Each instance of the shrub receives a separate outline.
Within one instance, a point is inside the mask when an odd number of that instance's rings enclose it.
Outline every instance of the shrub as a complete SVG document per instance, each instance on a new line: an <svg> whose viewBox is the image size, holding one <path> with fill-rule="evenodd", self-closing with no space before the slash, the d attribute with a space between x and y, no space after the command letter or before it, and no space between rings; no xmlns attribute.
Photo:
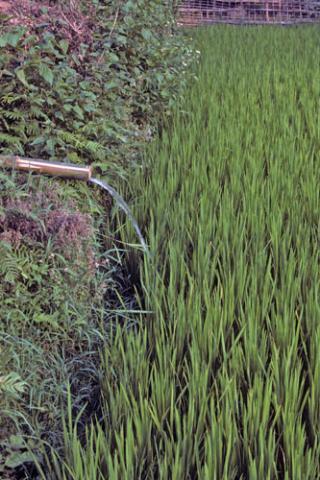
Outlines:
<svg viewBox="0 0 320 480"><path fill-rule="evenodd" d="M191 52L184 47L181 36L176 34L173 20L170 13L171 9L158 0L134 0L116 2L106 1L92 1L90 8L86 7L86 16L81 11L82 3L67 12L57 5L38 8L39 16L32 11L32 19L26 14L6 20L1 27L0 48L1 89L0 106L0 152L13 152L23 155L64 159L82 162L94 162L104 171L112 165L132 163L142 142L146 140L164 112L169 112L184 82L182 74L191 57Z"/></svg>

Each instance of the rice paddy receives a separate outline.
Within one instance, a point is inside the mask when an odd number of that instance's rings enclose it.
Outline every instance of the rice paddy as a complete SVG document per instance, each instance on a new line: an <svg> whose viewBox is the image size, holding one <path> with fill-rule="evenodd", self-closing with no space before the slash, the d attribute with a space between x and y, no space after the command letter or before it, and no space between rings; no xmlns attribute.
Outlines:
<svg viewBox="0 0 320 480"><path fill-rule="evenodd" d="M320 175L319 158L320 134L320 30L312 27L286 29L262 28L212 27L195 33L195 41L201 54L197 77L159 137L146 154L146 169L136 177L133 190L139 193L135 213L144 227L153 260L146 259L140 273L146 311L153 311L143 320L140 332L118 333L103 357L105 372L103 385L105 424L89 430L87 447L82 447L71 424L67 430L68 476L75 479L173 479L227 480L320 479L320 321L319 223L320 201Z"/></svg>

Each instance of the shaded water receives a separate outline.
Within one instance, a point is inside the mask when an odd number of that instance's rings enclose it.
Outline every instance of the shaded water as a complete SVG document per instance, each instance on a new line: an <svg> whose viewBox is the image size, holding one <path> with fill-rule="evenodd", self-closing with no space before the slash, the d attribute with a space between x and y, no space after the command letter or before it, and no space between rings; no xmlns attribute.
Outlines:
<svg viewBox="0 0 320 480"><path fill-rule="evenodd" d="M128 205L122 197L115 189L105 182L95 178L90 178L89 182L99 186L108 192L114 199L119 206L125 213L129 219L139 239L141 245L145 253L149 256L150 252L136 220L132 214L130 209Z"/></svg>

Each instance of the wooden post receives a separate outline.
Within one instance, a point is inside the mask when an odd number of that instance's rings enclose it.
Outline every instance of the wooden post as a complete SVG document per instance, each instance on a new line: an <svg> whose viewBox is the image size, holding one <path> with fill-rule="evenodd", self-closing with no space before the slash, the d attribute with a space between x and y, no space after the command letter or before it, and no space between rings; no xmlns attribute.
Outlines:
<svg viewBox="0 0 320 480"><path fill-rule="evenodd" d="M268 23L269 21L269 1L267 0L266 3L266 19Z"/></svg>

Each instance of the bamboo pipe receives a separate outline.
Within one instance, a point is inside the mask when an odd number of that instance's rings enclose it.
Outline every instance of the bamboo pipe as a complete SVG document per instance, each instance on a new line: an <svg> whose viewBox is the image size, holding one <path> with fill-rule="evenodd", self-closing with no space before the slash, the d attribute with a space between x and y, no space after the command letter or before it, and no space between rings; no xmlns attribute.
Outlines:
<svg viewBox="0 0 320 480"><path fill-rule="evenodd" d="M72 178L80 180L89 181L92 175L92 167L88 166L79 166L66 163L54 162L50 162L39 159L22 158L18 156L0 155L0 167L32 172L54 176L68 178Z"/></svg>

